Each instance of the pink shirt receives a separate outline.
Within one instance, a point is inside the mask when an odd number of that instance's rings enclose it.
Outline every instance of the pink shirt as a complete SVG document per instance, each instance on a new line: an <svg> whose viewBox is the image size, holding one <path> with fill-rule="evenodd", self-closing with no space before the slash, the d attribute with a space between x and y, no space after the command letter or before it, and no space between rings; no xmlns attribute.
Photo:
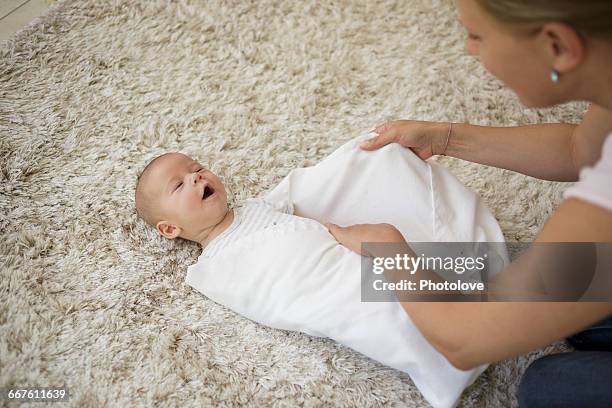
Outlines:
<svg viewBox="0 0 612 408"><path fill-rule="evenodd" d="M583 168L580 172L579 181L567 189L564 193L564 198L574 197L583 200L612 211L612 132L607 137L603 144L601 157L597 163L593 166Z"/></svg>

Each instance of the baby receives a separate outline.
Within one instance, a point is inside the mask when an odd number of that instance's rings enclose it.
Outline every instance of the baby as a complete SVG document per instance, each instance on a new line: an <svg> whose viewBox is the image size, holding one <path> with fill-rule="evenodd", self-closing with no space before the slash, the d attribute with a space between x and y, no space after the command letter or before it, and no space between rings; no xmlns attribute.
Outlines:
<svg viewBox="0 0 612 408"><path fill-rule="evenodd" d="M135 195L137 214L165 237L171 239L179 237L199 243L203 250L196 263L188 268L186 283L216 302L260 324L279 329L298 331L314 336L330 338L384 364L409 374L426 399L435 407L450 407L456 403L461 393L486 367L465 371L457 370L424 338L397 301L362 302L362 256L339 243L321 222L328 221L338 224L385 223L394 225L410 242L489 241L504 240L498 224L474 193L468 190L445 169L433 163L425 163L408 150L398 145L389 145L374 152L362 152L357 146L366 136L349 141L316 166L294 170L262 198L249 199L234 210L228 208L226 191L220 179L193 159L181 153L169 153L159 156L147 165L138 179Z"/></svg>
<svg viewBox="0 0 612 408"><path fill-rule="evenodd" d="M135 194L136 209L139 216L166 238L173 239L178 237L197 242L204 247L229 227L234 220L234 212L228 208L226 191L220 179L192 158L180 153L167 153L152 160L144 169L138 179Z"/></svg>
<svg viewBox="0 0 612 408"><path fill-rule="evenodd" d="M272 226L294 221L300 216L293 212L295 207L287 200L281 204L268 201L262 198L248 200L235 210L229 209L227 203L227 195L223 184L217 176L189 156L174 152L158 156L147 165L138 179L135 197L137 213L143 220L153 227L163 236L169 239L181 238L199 243L204 248L203 255L209 257L221 248L237 238ZM394 228L387 224L390 229Z"/></svg>

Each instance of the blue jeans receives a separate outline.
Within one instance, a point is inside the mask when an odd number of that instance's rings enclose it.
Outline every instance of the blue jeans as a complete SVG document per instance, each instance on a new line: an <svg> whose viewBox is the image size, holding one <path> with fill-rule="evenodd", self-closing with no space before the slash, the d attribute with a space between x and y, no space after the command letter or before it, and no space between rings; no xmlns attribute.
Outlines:
<svg viewBox="0 0 612 408"><path fill-rule="evenodd" d="M548 355L533 362L526 370L519 386L518 399L520 408L547 407L587 407L591 408L612 406L612 315L588 328L566 339L577 351Z"/></svg>

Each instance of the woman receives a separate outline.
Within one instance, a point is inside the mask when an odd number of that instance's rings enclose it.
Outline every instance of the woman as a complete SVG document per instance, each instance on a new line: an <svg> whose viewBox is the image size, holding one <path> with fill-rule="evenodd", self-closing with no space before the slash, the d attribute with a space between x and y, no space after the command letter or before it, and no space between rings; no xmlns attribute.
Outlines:
<svg viewBox="0 0 612 408"><path fill-rule="evenodd" d="M423 159L440 154L512 170L543 179L559 181L580 181L565 192L565 199L547 222L535 242L612 242L612 2L608 0L579 1L575 0L457 0L458 16L468 32L466 51L478 57L487 70L504 82L526 107L544 107L576 100L593 102L580 125L548 124L500 128L459 124L446 124L406 120L386 123L375 130L380 135L361 146L366 150L373 150L394 142L411 149ZM580 351L547 356L531 365L523 377L519 392L520 406L608 406L612 400L612 320L603 320L612 314L612 302L534 302L446 303L402 302L406 311L428 340L458 368L465 369L515 356L542 347L600 322L569 339L577 349L601 351ZM357 225L346 227L330 225L330 231L341 243L359 252L361 241L403 241L401 235L383 225ZM523 267L520 273L526 276L537 272Z"/></svg>

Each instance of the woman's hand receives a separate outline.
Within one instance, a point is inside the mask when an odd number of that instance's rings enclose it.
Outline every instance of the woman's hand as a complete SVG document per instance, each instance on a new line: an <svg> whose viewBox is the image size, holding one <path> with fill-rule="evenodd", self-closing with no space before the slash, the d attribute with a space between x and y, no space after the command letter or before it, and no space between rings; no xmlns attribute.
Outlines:
<svg viewBox="0 0 612 408"><path fill-rule="evenodd" d="M329 223L325 224L329 231L339 243L357 253L362 254L361 244L364 242L405 242L403 237L399 231L391 224L359 224L343 227Z"/></svg>
<svg viewBox="0 0 612 408"><path fill-rule="evenodd" d="M385 123L374 130L379 136L362 143L360 147L364 150L375 150L389 143L398 143L407 148L409 148L422 159L425 160L434 155L443 154L446 147L450 123L446 123L406 120L398 120Z"/></svg>

